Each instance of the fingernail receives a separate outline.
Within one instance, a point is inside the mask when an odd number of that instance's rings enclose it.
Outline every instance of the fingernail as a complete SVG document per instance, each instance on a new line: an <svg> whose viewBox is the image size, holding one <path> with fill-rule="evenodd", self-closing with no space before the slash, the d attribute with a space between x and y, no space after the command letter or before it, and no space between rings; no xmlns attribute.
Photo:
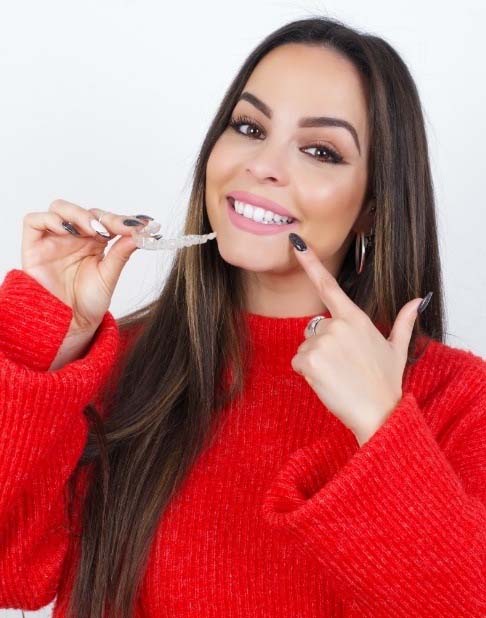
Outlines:
<svg viewBox="0 0 486 618"><path fill-rule="evenodd" d="M72 224L68 222L64 221L62 221L61 226L69 232L74 235L80 236L80 234Z"/></svg>
<svg viewBox="0 0 486 618"><path fill-rule="evenodd" d="M433 293L431 290L425 297L424 297L417 310L418 313L422 313L428 305L432 297Z"/></svg>
<svg viewBox="0 0 486 618"><path fill-rule="evenodd" d="M135 226L144 225L144 223L135 219L127 219L123 221L123 224L126 226Z"/></svg>
<svg viewBox="0 0 486 618"><path fill-rule="evenodd" d="M140 215L134 215L138 218L146 219L152 221L150 220L155 220L151 217L143 214L138 214Z"/></svg>
<svg viewBox="0 0 486 618"><path fill-rule="evenodd" d="M294 233L290 233L289 235L289 239L293 246L298 250L302 252L304 252L307 250L307 246L303 239L298 235Z"/></svg>
<svg viewBox="0 0 486 618"><path fill-rule="evenodd" d="M99 234L104 237L110 237L111 235L109 231L107 230L105 226L95 219L90 220L90 225L94 231L95 231Z"/></svg>
<svg viewBox="0 0 486 618"><path fill-rule="evenodd" d="M138 232L144 234L148 234L155 233L159 231L161 227L161 224L154 220L147 222L147 224Z"/></svg>

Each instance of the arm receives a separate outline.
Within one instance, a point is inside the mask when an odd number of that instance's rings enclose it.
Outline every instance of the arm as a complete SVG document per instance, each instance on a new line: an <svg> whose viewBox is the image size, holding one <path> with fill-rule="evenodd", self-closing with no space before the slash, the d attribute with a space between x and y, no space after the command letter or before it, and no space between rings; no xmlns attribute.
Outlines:
<svg viewBox="0 0 486 618"><path fill-rule="evenodd" d="M313 557L333 580L343 599L348 600L349 617L458 617L479 618L486 615L486 390L484 379L482 385L457 414L455 428L449 435L446 449L442 450L428 426L413 394L405 393L391 415L372 437L359 448L350 444L336 457L325 437L294 453L272 483L265 497L262 512L267 521L285 532Z"/></svg>
<svg viewBox="0 0 486 618"><path fill-rule="evenodd" d="M20 271L11 271L0 288L0 322L2 326L0 337L0 607L38 609L49 603L55 596L69 544L68 521L65 511L65 489L67 481L77 463L86 443L88 426L82 411L89 402L95 401L116 363L120 340L116 319L107 311L85 357L66 364L56 372L48 370L70 326L71 310L31 278Z"/></svg>

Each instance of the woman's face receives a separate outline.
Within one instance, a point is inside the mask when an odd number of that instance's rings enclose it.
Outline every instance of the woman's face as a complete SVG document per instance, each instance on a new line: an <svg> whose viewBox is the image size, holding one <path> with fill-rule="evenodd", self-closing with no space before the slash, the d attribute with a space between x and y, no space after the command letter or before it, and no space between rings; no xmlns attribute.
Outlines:
<svg viewBox="0 0 486 618"><path fill-rule="evenodd" d="M228 126L216 142L208 161L206 173L206 206L212 230L217 234L218 249L224 260L246 271L250 280L261 290L271 287L278 297L280 286L289 284L288 275L296 292L309 285L308 278L298 262L288 238L289 231L295 231L309 244L329 270L336 276L350 244L358 230L368 232L371 221L366 215L363 202L367 184L368 136L366 95L358 72L350 62L331 50L297 44L290 44L273 49L256 67L244 87L242 97L249 93L252 101L241 97L232 111L232 120L242 115L248 117L235 128ZM290 227L282 225L275 234L262 235L236 227L229 216L227 197L232 191L243 191L271 200L285 208L298 221ZM330 117L344 120L352 127L351 131L340 126L321 126L299 127L299 120L304 117Z"/></svg>

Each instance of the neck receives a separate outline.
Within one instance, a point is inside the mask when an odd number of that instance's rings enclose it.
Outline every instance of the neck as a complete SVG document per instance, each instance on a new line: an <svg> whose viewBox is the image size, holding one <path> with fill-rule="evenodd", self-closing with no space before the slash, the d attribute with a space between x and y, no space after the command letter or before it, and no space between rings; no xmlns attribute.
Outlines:
<svg viewBox="0 0 486 618"><path fill-rule="evenodd" d="M260 273L245 271L245 308L247 312L272 317L280 317L317 315L325 312L327 308L317 294L315 286L306 274L301 272L286 273L282 275L271 273Z"/></svg>

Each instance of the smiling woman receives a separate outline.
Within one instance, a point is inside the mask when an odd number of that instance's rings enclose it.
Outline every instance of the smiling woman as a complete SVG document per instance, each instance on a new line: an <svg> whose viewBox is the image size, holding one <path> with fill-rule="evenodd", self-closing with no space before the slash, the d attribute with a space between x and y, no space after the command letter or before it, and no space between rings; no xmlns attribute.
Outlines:
<svg viewBox="0 0 486 618"><path fill-rule="evenodd" d="M266 315L299 315L326 310L291 251L287 235L291 230L304 237L334 275L338 275L355 233L369 233L371 208L374 204L369 192L369 127L366 83L352 61L328 46L288 43L275 47L262 58L252 72L234 106L227 126L214 145L208 160L206 174L206 207L211 228L217 233L218 250L225 261L240 269L246 292L246 309ZM295 221L291 224L267 226L271 213L290 216ZM222 208L228 195L239 195L240 210Z"/></svg>
<svg viewBox="0 0 486 618"><path fill-rule="evenodd" d="M435 207L424 120L415 83L405 63L387 42L327 18L294 21L271 33L250 53L227 90L199 152L184 234L218 234L215 241L178 250L159 299L117 321L108 311L85 355L54 372L48 371L72 319L72 310L24 271L11 271L0 289L0 404L5 455L0 461L0 607L39 608L57 595L54 618L263 616L270 618L483 616L485 607L486 361L471 353L444 344L442 290ZM297 255L288 238L292 231L310 250ZM417 299L434 296L426 311L416 316ZM317 327L305 340L309 320Z"/></svg>

